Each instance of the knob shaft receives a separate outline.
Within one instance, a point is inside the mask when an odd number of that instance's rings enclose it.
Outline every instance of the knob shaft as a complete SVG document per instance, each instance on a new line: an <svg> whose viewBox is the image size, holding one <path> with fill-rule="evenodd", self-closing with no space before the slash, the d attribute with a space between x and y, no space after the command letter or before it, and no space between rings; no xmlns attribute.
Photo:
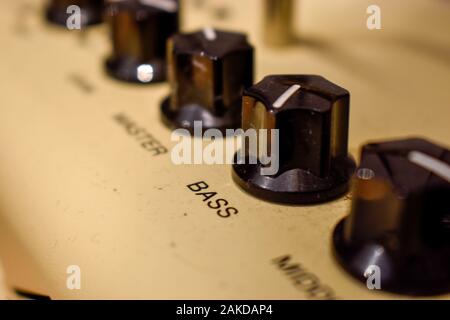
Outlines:
<svg viewBox="0 0 450 320"><path fill-rule="evenodd" d="M264 18L263 23L264 41L270 46L284 46L290 44L295 40L294 27L293 20L294 22L295 0L264 0Z"/></svg>
<svg viewBox="0 0 450 320"><path fill-rule="evenodd" d="M241 120L241 102L243 89L253 84L253 47L248 43L245 34L228 32L207 28L201 31L187 34L177 34L168 41L168 72L171 89L171 94L162 104L161 109L162 119L168 126L176 128L186 128L192 132L194 121L202 121L203 130L215 128L223 131L228 128L239 128Z"/></svg>
<svg viewBox="0 0 450 320"><path fill-rule="evenodd" d="M166 42L169 37L178 31L179 25L179 14L178 1L174 0L123 0L121 1L108 1L106 8L106 14L111 30L111 35L113 46L113 52L106 62L106 69L110 75L117 79L124 81L145 84L166 81Z"/></svg>
<svg viewBox="0 0 450 320"><path fill-rule="evenodd" d="M246 148L246 162L233 164L233 178L243 189L256 196L269 201L295 204L324 202L345 193L348 188L348 182L354 170L355 165L347 150L349 107L349 92L319 76L311 75L273 75L265 78L260 82L244 92L242 111L243 115L242 126L244 130L251 128L255 129L278 130L279 135L278 152L272 155L279 165L278 173L271 175L260 174L266 165L262 163L252 164L250 148ZM269 144L266 149L271 149Z"/></svg>
<svg viewBox="0 0 450 320"><path fill-rule="evenodd" d="M81 27L85 26L97 24L102 22L103 9L104 1L102 0L51 0L48 5L46 11L46 17L49 22L62 26L66 26L67 20L71 14L68 10L68 8L74 5L78 6L81 10Z"/></svg>
<svg viewBox="0 0 450 320"><path fill-rule="evenodd" d="M450 292L450 151L432 143L421 139L404 140L369 144L363 147L361 157L361 165L357 172L354 182L351 213L337 225L333 236L335 254L341 265L353 276L366 284L368 275L375 271L374 266L379 268L378 273L381 289L394 292L412 295L426 295Z"/></svg>

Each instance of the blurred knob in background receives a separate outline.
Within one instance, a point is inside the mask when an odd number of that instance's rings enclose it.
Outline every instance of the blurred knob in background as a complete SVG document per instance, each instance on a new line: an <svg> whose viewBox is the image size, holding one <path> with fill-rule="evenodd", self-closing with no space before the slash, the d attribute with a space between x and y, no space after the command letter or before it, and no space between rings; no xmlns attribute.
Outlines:
<svg viewBox="0 0 450 320"><path fill-rule="evenodd" d="M124 0L118 1L108 0L106 6L106 16L111 29L111 35L113 52L106 62L106 69L112 77L123 81L146 84L166 81L166 40L179 30L179 2L175 0Z"/></svg>
<svg viewBox="0 0 450 320"><path fill-rule="evenodd" d="M264 0L264 4L263 35L265 43L270 46L283 46L292 43L295 39L294 28L295 4L295 0Z"/></svg>

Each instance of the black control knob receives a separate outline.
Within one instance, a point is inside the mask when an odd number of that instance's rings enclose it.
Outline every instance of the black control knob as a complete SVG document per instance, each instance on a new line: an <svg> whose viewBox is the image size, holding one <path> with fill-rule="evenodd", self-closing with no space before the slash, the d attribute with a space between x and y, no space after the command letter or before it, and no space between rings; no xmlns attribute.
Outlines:
<svg viewBox="0 0 450 320"><path fill-rule="evenodd" d="M113 46L113 52L106 62L106 68L109 74L115 78L123 81L146 84L166 81L166 40L179 30L179 6L177 0L127 0L115 1L109 0L106 6L106 15L110 26Z"/></svg>
<svg viewBox="0 0 450 320"><path fill-rule="evenodd" d="M48 21L62 26L67 26L67 21L73 12L71 6L77 6L80 10L81 17L80 18L80 27L97 24L102 22L103 9L104 1L102 0L50 0L46 10L46 16Z"/></svg>
<svg viewBox="0 0 450 320"><path fill-rule="evenodd" d="M335 254L341 265L352 275L367 284L368 276L379 276L379 289L411 295L429 295L450 292L450 151L422 139L407 140L368 144L362 148L361 165L357 172L354 183L352 199L352 208L350 214L337 225L333 238Z"/></svg>
<svg viewBox="0 0 450 320"><path fill-rule="evenodd" d="M356 166L347 149L349 110L349 92L319 76L311 75L273 75L265 78L260 82L244 92L242 111L242 126L244 130L253 129L257 130L264 129L278 133L279 143L272 146L274 139L265 139L264 143L269 143L264 149L271 151L271 168L278 167L277 171L266 170L269 164L262 160L259 153L251 152L251 147L246 147L248 141L244 139L241 161L233 165L233 178L243 189L257 197L274 202L298 204L323 202L340 196L348 190L348 182Z"/></svg>
<svg viewBox="0 0 450 320"><path fill-rule="evenodd" d="M243 89L253 84L253 47L248 43L247 38L244 34L223 31L206 28L202 31L186 34L177 34L168 41L168 74L171 87L171 95L161 104L162 120L170 127L179 128L186 128L192 132L194 121L202 121L203 130L214 128L222 130L240 127L241 117L241 102Z"/></svg>

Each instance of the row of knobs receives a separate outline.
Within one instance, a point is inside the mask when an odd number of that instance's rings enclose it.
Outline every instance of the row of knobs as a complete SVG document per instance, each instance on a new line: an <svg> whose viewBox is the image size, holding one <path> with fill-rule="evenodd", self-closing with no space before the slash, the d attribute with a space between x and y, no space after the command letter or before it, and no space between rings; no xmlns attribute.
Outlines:
<svg viewBox="0 0 450 320"><path fill-rule="evenodd" d="M292 204L309 204L329 201L346 193L353 178L352 208L350 214L338 224L334 232L333 243L336 258L347 271L361 281L366 281L367 271L373 265L379 266L381 271L381 286L384 290L416 295L450 292L450 177L450 150L421 139L414 139L368 144L362 148L360 167L356 169L355 162L348 153L348 136L350 96L348 91L319 76L311 75L272 75L253 85L254 51L244 34L221 31L208 28L194 33L178 33L179 2L168 0L124 0L107 2L105 10L112 31L113 53L105 63L107 72L115 78L126 82L153 83L169 79L171 94L161 104L161 115L164 123L173 128L185 128L192 132L195 121L202 121L204 130L213 128L223 131L230 128L279 129L279 171L272 175L261 175L263 163L247 161L233 165L233 180L245 191L267 201ZM51 1L47 14L49 20L60 24L65 23L68 2L80 5L84 14L83 23L87 25L101 21L102 1ZM256 156L246 151L245 158Z"/></svg>
<svg viewBox="0 0 450 320"><path fill-rule="evenodd" d="M139 2L157 7L166 11L175 11L180 4L180 0L141 0L137 1L117 0L51 0L47 9L47 19L53 23L61 25L66 25L67 17L67 8L72 5L78 5L82 10L82 16L81 23L84 27L97 24L103 21L105 3L109 5L120 2ZM264 39L267 44L273 46L283 46L291 43L296 40L293 32L294 28L293 24L294 18L295 4L295 0L263 0L264 14Z"/></svg>

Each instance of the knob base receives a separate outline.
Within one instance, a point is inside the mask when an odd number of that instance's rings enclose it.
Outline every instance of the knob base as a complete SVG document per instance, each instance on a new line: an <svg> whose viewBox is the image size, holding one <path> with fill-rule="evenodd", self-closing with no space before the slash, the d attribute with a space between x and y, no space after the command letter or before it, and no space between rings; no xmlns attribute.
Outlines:
<svg viewBox="0 0 450 320"><path fill-rule="evenodd" d="M335 229L333 236L334 252L335 257L339 264L351 275L364 284L368 281L364 274L369 266L374 265L380 267L380 289L389 292L414 296L428 296L442 294L450 292L450 249L444 247L439 250L428 251L426 255L415 255L402 252L392 252L388 250L386 246L381 243L373 242L356 245L350 245L346 243L344 234L346 219L342 219Z"/></svg>
<svg viewBox="0 0 450 320"><path fill-rule="evenodd" d="M174 111L170 105L170 96L161 103L161 118L164 124L170 128L182 128L188 130L190 134L194 134L194 121L202 121L202 133L209 129L216 129L225 134L226 129L236 129L240 127L241 121L241 103L240 101L230 107L223 115L217 116L212 113L204 106L196 104L186 105L180 108L178 108Z"/></svg>
<svg viewBox="0 0 450 320"><path fill-rule="evenodd" d="M337 159L330 175L325 178L318 177L304 170L298 169L292 169L284 172L276 176L267 176L261 175L262 164L249 164L249 159L246 159L245 164L237 164L237 155L235 155L232 175L235 182L245 191L258 198L271 202L290 204L310 204L326 202L339 197L346 193L349 188L349 181L356 167L354 160L350 157L343 159Z"/></svg>
<svg viewBox="0 0 450 320"><path fill-rule="evenodd" d="M87 7L82 9L81 14L81 27L91 26L94 25L99 24L103 22L103 15L101 9L95 7L89 8L91 7ZM51 23L62 27L66 27L69 16L65 9L63 10L58 7L56 8L51 6L46 9L45 17L47 21Z"/></svg>
<svg viewBox="0 0 450 320"><path fill-rule="evenodd" d="M164 82L166 79L166 68L165 61L157 59L151 61L141 62L137 61L134 59L119 57L109 57L105 63L105 69L109 75L118 80L132 83L149 84ZM150 69L152 73L148 73L148 69L146 75L142 75L142 71L139 70L144 66Z"/></svg>

